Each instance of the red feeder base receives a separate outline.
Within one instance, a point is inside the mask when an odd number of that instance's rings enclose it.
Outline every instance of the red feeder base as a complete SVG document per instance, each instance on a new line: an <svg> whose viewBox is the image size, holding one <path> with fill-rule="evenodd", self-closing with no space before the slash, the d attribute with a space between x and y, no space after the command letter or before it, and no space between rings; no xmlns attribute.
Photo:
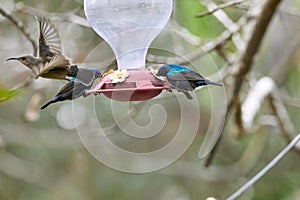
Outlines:
<svg viewBox="0 0 300 200"><path fill-rule="evenodd" d="M108 75L101 80L92 90L86 91L87 94L98 94L103 93L107 97L114 100L121 101L141 101L150 99L160 94L162 90L171 88L160 81L155 78L152 73L146 70L128 70L129 75L125 81L121 83L112 83L110 79L110 75Z"/></svg>

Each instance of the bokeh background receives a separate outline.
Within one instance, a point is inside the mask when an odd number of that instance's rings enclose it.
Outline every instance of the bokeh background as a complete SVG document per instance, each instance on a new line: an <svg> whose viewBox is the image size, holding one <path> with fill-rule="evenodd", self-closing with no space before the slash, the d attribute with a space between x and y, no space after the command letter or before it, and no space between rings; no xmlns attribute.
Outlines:
<svg viewBox="0 0 300 200"><path fill-rule="evenodd" d="M244 134L233 115L224 128L222 139L212 164L208 168L204 167L204 159L198 159L199 148L203 145L203 139L208 132L209 127L222 121L223 110L228 98L222 95L224 90L230 96L234 76L228 74L222 81L225 89L207 88L196 92L199 104L200 122L189 118L189 123L199 123L199 128L196 137L189 149L172 165L158 171L145 174L131 174L117 171L102 164L89 153L81 142L75 126L83 127L89 132L88 124L92 105L101 124L109 130L109 138L116 144L125 149L138 152L148 152L166 145L174 136L180 122L180 108L174 95L164 91L160 97L144 102L129 104L136 123L142 126L149 123L148 111L152 105L159 104L165 107L168 117L164 128L159 135L144 141L126 136L121 131L122 127L116 127L110 107L111 100L103 96L90 97L78 99L74 104L69 101L55 104L40 112L39 107L54 95L65 82L39 78L17 92L12 89L25 83L31 72L20 64L15 62L4 62L6 58L33 53L33 47L20 30L4 16L0 15L0 185L0 199L6 200L99 199L170 199L174 200L205 199L209 197L223 199L231 194L247 180L254 175L287 145L287 137L280 128L280 124L269 104L268 100L260 102L260 108L253 124ZM261 48L255 60L254 67L248 75L240 97L244 100L256 81L265 76L271 77L276 85L278 95L289 119L285 119L294 127L294 136L300 128L299 120L300 64L299 60L300 52L300 2L296 0L287 0L282 3L269 27ZM42 15L51 18L55 24L61 38L65 55L72 58L74 62L86 67L93 66L103 71L110 65L114 66L114 56L108 45L90 28L85 20L82 0L56 0L50 1L26 0L22 1L12 0L0 0L0 8L16 19L20 20L31 36L38 41L38 22L32 15ZM175 0L173 14L167 27L170 31L163 31L152 45L147 59L149 63L164 63L200 50L202 45L215 40L226 29L213 14L202 18L195 18L196 14L207 11L205 1L191 0ZM292 151L253 187L239 199L300 199L300 170L299 152ZM220 71L231 64L222 56L233 57L240 52L230 40L222 45L222 51L216 48L208 53L197 56L187 62L187 66L195 69L204 75L218 81ZM242 4L223 9L225 13L235 22L245 15L254 2L250 0ZM120 107L119 113L114 113L116 118L121 119L128 109L128 104L113 102ZM81 117L75 124L73 117L73 112L79 113ZM247 35L247 29L243 29L240 34ZM219 5L227 1L212 1ZM164 47L168 52L157 49ZM214 119L214 115L222 117Z"/></svg>

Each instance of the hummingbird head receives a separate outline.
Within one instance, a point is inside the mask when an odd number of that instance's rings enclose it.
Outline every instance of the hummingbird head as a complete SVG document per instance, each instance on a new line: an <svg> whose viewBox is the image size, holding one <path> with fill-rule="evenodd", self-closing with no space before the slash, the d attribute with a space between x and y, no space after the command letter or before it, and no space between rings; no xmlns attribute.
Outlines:
<svg viewBox="0 0 300 200"><path fill-rule="evenodd" d="M153 75L153 76L162 81L165 81L166 77L166 73L162 73L162 72L161 68L166 64L153 64L147 67L147 68ZM160 70L160 74L159 72Z"/></svg>
<svg viewBox="0 0 300 200"><path fill-rule="evenodd" d="M13 60L17 60L23 64L23 65L28 66L34 62L35 58L31 56L27 55L29 56L23 56L14 58L10 58L5 61L8 61Z"/></svg>
<svg viewBox="0 0 300 200"><path fill-rule="evenodd" d="M164 66L161 66L156 74L156 76L166 76L167 74L170 70L171 69L170 66L166 65L162 65Z"/></svg>

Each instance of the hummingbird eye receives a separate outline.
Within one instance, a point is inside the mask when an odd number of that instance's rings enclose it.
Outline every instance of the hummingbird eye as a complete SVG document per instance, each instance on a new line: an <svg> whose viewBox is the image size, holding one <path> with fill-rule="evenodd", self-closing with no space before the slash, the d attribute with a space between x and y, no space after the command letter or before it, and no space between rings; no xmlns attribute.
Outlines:
<svg viewBox="0 0 300 200"><path fill-rule="evenodd" d="M24 57L19 58L23 61L25 61L26 58Z"/></svg>

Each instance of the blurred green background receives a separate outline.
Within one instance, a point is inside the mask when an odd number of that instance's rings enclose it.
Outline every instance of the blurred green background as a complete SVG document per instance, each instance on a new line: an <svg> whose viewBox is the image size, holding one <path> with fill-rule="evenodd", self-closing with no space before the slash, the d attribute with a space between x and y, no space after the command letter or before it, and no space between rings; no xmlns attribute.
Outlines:
<svg viewBox="0 0 300 200"><path fill-rule="evenodd" d="M21 91L8 90L27 80L30 73L24 66L15 62L2 63L6 58L32 53L32 47L21 32L8 20L0 15L0 169L0 200L101 199L117 200L122 199L133 199L191 200L205 199L212 196L222 200L232 193L270 161L287 144L277 127L262 127L238 140L235 136L235 127L232 121L226 126L222 143L213 164L210 168L203 167L203 161L197 157L204 137L210 127L218 122L211 118L214 112L218 116L218 108L224 106L224 99L216 88L204 89L197 93L199 101L200 122L189 119L191 123L199 123L199 128L196 137L189 149L172 165L158 171L144 174L132 174L117 171L106 166L97 160L86 150L79 137L73 119L73 112L79 112L82 117L77 125L89 131L90 105L95 106L96 114L103 127L114 126L114 120L110 108L111 100L103 96L91 97L78 99L73 105L70 101L54 104L39 113L39 106L52 97L65 82L38 79ZM83 66L98 67L102 72L114 59L111 50L91 28L79 25L64 17L71 13L84 17L83 4L82 0L55 0L51 1L29 0L22 1L12 0L0 0L0 7L15 18L20 19L33 37L38 39L38 23L31 14L50 13L49 17L53 20L61 37L64 53L76 63L84 62ZM300 36L300 3L296 1L285 1L285 6L293 6L299 15L288 14L284 9L280 10L270 27L251 75L257 78L264 76L272 76L283 93L293 97L294 101L286 107L296 128L300 130L299 100L300 50L299 46ZM244 195L239 199L300 199L300 168L299 154L291 152L271 171ZM118 128L108 137L122 148L142 152L152 151L165 145L174 137L180 120L180 109L175 97L167 92L162 92L163 98L146 101L135 119L136 123L144 125L149 123L148 108L158 103L164 106L168 115L168 119L161 134L144 142L124 135ZM196 19L195 15L207 9L196 0L175 0L173 13L171 21L175 21L190 32L202 44L217 37L225 30L221 23L212 16ZM151 46L150 54L156 56L180 56L196 49L198 45L189 43L179 37L176 31L181 31L183 27L173 32L163 31ZM225 63L215 51L189 62L188 66L196 68L205 76L209 76L217 72ZM245 9L229 8L224 11L235 21L245 13ZM127 111L127 104L115 102L120 109L117 118ZM259 114L261 116L271 114L265 102ZM227 54L236 54L235 50L230 43L226 47ZM172 55L157 49L160 45L171 51ZM230 91L227 80L225 91ZM169 29L174 28L171 23L167 25ZM246 86L243 92L248 92ZM129 103L132 108L135 103Z"/></svg>

